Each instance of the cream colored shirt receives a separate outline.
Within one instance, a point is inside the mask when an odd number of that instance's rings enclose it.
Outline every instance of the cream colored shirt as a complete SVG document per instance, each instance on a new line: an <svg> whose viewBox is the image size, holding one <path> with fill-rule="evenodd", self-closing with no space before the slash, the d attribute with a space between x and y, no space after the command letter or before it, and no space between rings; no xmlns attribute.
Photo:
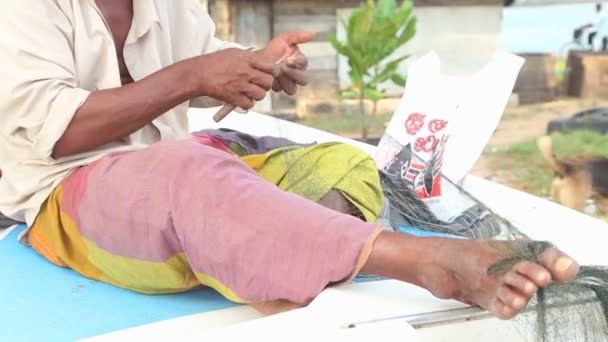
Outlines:
<svg viewBox="0 0 608 342"><path fill-rule="evenodd" d="M0 212L31 225L37 216L40 207L53 189L76 167L88 164L111 152L141 149L160 141L184 138L188 135L188 125L186 113L190 103L181 104L159 117L150 124L126 138L85 153L57 160L51 157L53 148L77 111L93 91L121 86L115 47L112 36L94 0L8 0L2 2L0 14L0 167L3 172L0 182ZM134 18L124 49L124 59L131 75L135 81L181 60L229 47L239 47L214 38L215 27L209 16L201 7L198 0L134 0Z"/></svg>

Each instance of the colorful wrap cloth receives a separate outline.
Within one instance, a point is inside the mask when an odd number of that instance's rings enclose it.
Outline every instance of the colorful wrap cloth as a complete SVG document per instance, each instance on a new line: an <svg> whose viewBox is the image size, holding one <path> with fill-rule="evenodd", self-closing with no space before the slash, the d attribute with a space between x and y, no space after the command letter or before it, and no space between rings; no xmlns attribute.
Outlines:
<svg viewBox="0 0 608 342"><path fill-rule="evenodd" d="M383 195L375 162L365 153L349 145L338 143L326 143L307 148L295 147L287 147L274 150L262 155L254 155L242 157L243 161L265 179L276 185L282 190L294 193L316 202L320 200L332 189L338 190L360 211L367 222L377 222L382 206Z"/></svg>
<svg viewBox="0 0 608 342"><path fill-rule="evenodd" d="M338 143L312 144L299 144L284 138L272 137L267 136L259 137L228 129L204 130L194 136L210 136L220 140L227 145L232 152L240 156L243 161L265 179L278 186L282 190L297 194L307 199L317 202L332 189L340 191L362 214L367 222L377 222L383 203L383 194L375 161L367 154L359 149L347 144Z"/></svg>
<svg viewBox="0 0 608 342"><path fill-rule="evenodd" d="M213 287L231 301L254 304L271 313L279 308L306 304L327 286L352 279L365 264L377 235L383 230L375 225L321 206L315 202L331 189L339 190L362 212L367 221L376 222L382 205L382 193L375 164L364 152L345 144L323 144L310 147L281 147L262 154L247 155L247 148L241 147L241 159L237 158L225 141L208 135L197 134L190 140L161 143L140 151L108 155L94 163L76 170L56 188L44 205L28 236L31 246L56 265L71 268L84 276L138 292L152 294L182 292L200 286ZM281 305L274 308L267 303Z"/></svg>
<svg viewBox="0 0 608 342"><path fill-rule="evenodd" d="M18 222L14 221L14 220L7 217L0 213L0 230L11 227L12 226L16 224L18 224Z"/></svg>
<svg viewBox="0 0 608 342"><path fill-rule="evenodd" d="M244 156L258 154L264 154L272 150L289 146L308 147L316 145L316 143L309 143L307 144L297 143L288 139L280 137L266 136L255 136L238 131L224 128L219 129L210 129L202 130L194 134L195 138L199 136L205 136L212 137L223 142L232 152L240 156Z"/></svg>

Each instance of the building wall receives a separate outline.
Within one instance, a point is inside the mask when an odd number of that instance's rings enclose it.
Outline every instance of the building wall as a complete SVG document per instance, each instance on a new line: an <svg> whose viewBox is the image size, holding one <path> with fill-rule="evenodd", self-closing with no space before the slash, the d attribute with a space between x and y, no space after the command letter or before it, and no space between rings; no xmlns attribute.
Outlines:
<svg viewBox="0 0 608 342"><path fill-rule="evenodd" d="M351 9L361 4L360 0L208 0L209 10L218 27L218 36L245 44L250 44L251 35L238 34L238 25L254 25L253 29L245 26L245 30L267 30L258 21L265 20L271 24L269 30L271 36L292 30L311 30L318 33L315 41L302 46L302 50L309 58L309 72L311 79L311 84L300 91L298 98L336 98L340 88L348 84L346 75L348 70L347 64L343 58L339 58L332 46L326 41L329 33L342 35L344 31L338 23L337 15L348 15ZM500 47L500 30L502 6L502 0L415 0L415 13L419 20L419 31L417 36L407 48L399 52L420 55L434 48L446 63L445 67L446 72L461 72L470 67L477 68L484 64L495 50ZM242 1L252 1L259 4L252 7L258 8L262 2L271 5L270 10L266 12L255 14L256 20L245 19L252 16L253 11L244 12L239 10ZM276 111L294 107L295 98L274 95L273 106ZM391 91L397 93L398 89L392 87Z"/></svg>
<svg viewBox="0 0 608 342"><path fill-rule="evenodd" d="M315 40L300 47L309 59L309 73L311 84L307 87L302 88L298 96L306 98L336 98L339 89L338 74L338 59L335 51L327 39L329 34L336 34L337 30L336 12L338 8L351 8L360 5L361 0L341 0L337 1L319 0L300 0L296 1L284 0L274 0L273 5L273 11L274 35L291 30L310 30L317 33ZM295 99L284 96L274 96L275 107L290 107Z"/></svg>
<svg viewBox="0 0 608 342"><path fill-rule="evenodd" d="M431 51L435 51L441 59L443 73L455 75L471 74L485 66L495 53L502 49L501 30L502 6L462 6L460 7L415 7L414 12L418 23L416 36L401 49L395 53L395 57L400 56L411 55L412 57L402 64L401 73L406 74L409 63L415 59ZM338 71L341 87L349 86L348 73L349 68L345 58L340 57ZM387 90L393 94L399 94L401 89L391 85L387 85ZM338 28L338 37L343 40L346 34L341 24ZM349 16L350 10L338 11L339 16Z"/></svg>
<svg viewBox="0 0 608 342"><path fill-rule="evenodd" d="M599 53L577 52L572 52L568 59L568 66L570 70L567 80L568 82L568 95L578 97L602 99L608 99L608 54Z"/></svg>

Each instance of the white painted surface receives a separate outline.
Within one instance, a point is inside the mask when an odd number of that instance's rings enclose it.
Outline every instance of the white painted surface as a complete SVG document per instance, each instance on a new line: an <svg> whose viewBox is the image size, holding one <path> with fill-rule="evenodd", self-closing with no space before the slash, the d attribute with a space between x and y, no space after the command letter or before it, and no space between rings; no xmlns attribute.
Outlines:
<svg viewBox="0 0 608 342"><path fill-rule="evenodd" d="M508 219L517 227L532 238L538 240L546 240L552 242L565 252L574 257L582 264L608 265L608 250L605 246L608 239L608 224L602 221L540 198L476 177L468 177L464 185L466 189L491 208Z"/></svg>
<svg viewBox="0 0 608 342"><path fill-rule="evenodd" d="M215 329L228 326L243 321L251 321L263 317L259 312L252 308L247 306L243 306L206 313L188 316L124 330L88 339L82 340L84 342L102 342L106 341L110 342L145 341L182 341L195 340L202 334L207 334Z"/></svg>

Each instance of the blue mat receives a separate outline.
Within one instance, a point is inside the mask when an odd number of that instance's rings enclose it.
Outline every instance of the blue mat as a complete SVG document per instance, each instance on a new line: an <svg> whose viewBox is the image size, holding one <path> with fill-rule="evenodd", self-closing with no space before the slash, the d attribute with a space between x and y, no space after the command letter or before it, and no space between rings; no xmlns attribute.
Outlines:
<svg viewBox="0 0 608 342"><path fill-rule="evenodd" d="M404 233L418 237L433 237L444 238L461 239L465 239L464 237L448 234L436 232L433 232L417 228L415 228L405 225L400 225L399 227L399 231L403 233Z"/></svg>
<svg viewBox="0 0 608 342"><path fill-rule="evenodd" d="M237 306L226 300L213 290L203 289L182 294L155 296L144 295L120 289L82 277L70 270L57 267L38 255L35 251L18 243L17 236L25 228L21 226L0 242L0 341L72 341L146 324L193 314L212 311Z"/></svg>

